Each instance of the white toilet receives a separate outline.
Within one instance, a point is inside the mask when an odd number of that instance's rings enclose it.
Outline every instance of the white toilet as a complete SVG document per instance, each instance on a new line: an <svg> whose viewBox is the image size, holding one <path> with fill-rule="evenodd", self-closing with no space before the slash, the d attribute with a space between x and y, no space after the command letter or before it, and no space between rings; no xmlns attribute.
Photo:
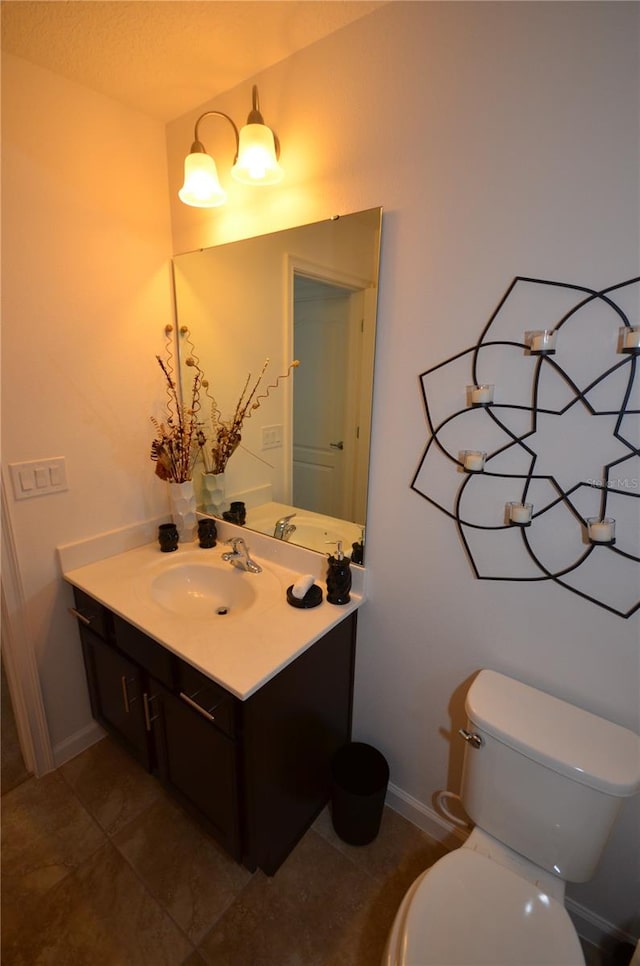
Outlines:
<svg viewBox="0 0 640 966"><path fill-rule="evenodd" d="M387 942L383 966L521 966L571 966L584 963L580 942L563 903L566 881L586 881L591 877L623 799L640 789L640 738L628 730L496 672L483 669L473 681L464 704L468 719L461 799L475 827L464 845L438 861L412 884L400 906Z"/></svg>

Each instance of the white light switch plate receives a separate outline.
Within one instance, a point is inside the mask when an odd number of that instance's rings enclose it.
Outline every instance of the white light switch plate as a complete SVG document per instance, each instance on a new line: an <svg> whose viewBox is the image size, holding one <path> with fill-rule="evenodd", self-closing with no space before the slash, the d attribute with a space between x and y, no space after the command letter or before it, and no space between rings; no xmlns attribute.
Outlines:
<svg viewBox="0 0 640 966"><path fill-rule="evenodd" d="M262 428L262 449L278 448L282 446L283 426L281 425L275 425L271 426L266 426Z"/></svg>
<svg viewBox="0 0 640 966"><path fill-rule="evenodd" d="M15 499L20 500L68 490L66 475L65 457L57 457L9 464Z"/></svg>

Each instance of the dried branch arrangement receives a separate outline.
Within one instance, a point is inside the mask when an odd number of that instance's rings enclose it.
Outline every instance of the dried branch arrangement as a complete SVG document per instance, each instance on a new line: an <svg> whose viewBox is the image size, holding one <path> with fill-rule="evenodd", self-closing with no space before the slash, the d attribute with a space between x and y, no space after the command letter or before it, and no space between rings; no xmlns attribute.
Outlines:
<svg viewBox="0 0 640 966"><path fill-rule="evenodd" d="M172 326L165 326L167 362L164 362L160 356L155 356L165 377L165 384L167 415L163 421L150 417L157 433L151 445L151 458L156 464L155 473L163 480L180 483L191 480L195 463L206 442L206 436L199 415L200 407L200 389L202 381L202 373L197 371L193 381L190 405L186 407L180 400L174 375L171 342Z"/></svg>
<svg viewBox="0 0 640 966"><path fill-rule="evenodd" d="M283 375L278 376L274 383L267 386L265 392L257 394L269 362L267 358L257 379L251 388L251 372L247 377L234 411L232 418L223 419L215 398L210 394L207 379L202 379L201 384L210 402L210 417L211 421L210 446L202 451L206 472L211 472L216 474L224 472L228 461L240 443L243 424L260 406L278 386L299 364L299 360L294 360ZM189 358L186 365L191 364Z"/></svg>
<svg viewBox="0 0 640 966"><path fill-rule="evenodd" d="M167 362L163 361L160 356L156 357L165 377L167 401L167 415L164 421L151 417L157 433L151 445L151 458L156 464L156 473L161 479L177 482L191 481L195 462L202 453L205 472L218 474L225 471L228 461L240 444L243 425L278 386L299 364L298 359L292 362L285 373L279 376L259 394L259 389L269 363L268 357L253 385L251 372L247 377L233 414L230 418L224 420L203 371L188 329L182 326L180 333L187 338L191 353L185 360L185 365L194 370L189 406L185 406L180 400L174 375L173 357L170 337L174 327L168 325L165 329ZM201 393L203 389L208 402L210 425L206 427L202 416Z"/></svg>

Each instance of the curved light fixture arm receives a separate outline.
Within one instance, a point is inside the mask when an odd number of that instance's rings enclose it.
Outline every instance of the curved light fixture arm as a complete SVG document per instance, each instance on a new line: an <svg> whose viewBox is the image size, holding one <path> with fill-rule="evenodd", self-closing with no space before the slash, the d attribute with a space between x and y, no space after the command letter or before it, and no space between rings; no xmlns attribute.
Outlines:
<svg viewBox="0 0 640 966"><path fill-rule="evenodd" d="M264 119L259 106L259 98L257 85L253 85L252 92L252 109L247 118L247 124L265 124ZM275 146L276 157L279 161L280 155L280 143L277 134L271 129L273 134Z"/></svg>
<svg viewBox="0 0 640 966"><path fill-rule="evenodd" d="M259 107L259 98L257 85L253 85L252 90L252 110L248 117L247 123L257 123L264 124L264 120Z"/></svg>
<svg viewBox="0 0 640 966"><path fill-rule="evenodd" d="M234 164L237 160L239 147L239 132L237 126L229 115L219 111L208 111L199 116L195 124L194 133L194 141L191 147L190 153L207 153L205 148L198 136L198 129L201 121L208 116L218 116L224 118L229 122L233 129L235 138L235 145Z"/></svg>

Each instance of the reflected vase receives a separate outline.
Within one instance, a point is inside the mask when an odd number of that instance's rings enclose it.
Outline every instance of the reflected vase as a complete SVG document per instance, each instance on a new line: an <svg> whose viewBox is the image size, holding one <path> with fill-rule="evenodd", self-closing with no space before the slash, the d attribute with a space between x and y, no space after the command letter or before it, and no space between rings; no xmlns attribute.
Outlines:
<svg viewBox="0 0 640 966"><path fill-rule="evenodd" d="M177 528L181 542L188 542L193 541L197 522L195 493L192 481L186 481L181 483L171 482L169 484L171 515L173 521Z"/></svg>
<svg viewBox="0 0 640 966"><path fill-rule="evenodd" d="M225 506L225 472L216 474L214 473L204 473L202 477L203 491L203 503L205 512L209 514L221 517Z"/></svg>

